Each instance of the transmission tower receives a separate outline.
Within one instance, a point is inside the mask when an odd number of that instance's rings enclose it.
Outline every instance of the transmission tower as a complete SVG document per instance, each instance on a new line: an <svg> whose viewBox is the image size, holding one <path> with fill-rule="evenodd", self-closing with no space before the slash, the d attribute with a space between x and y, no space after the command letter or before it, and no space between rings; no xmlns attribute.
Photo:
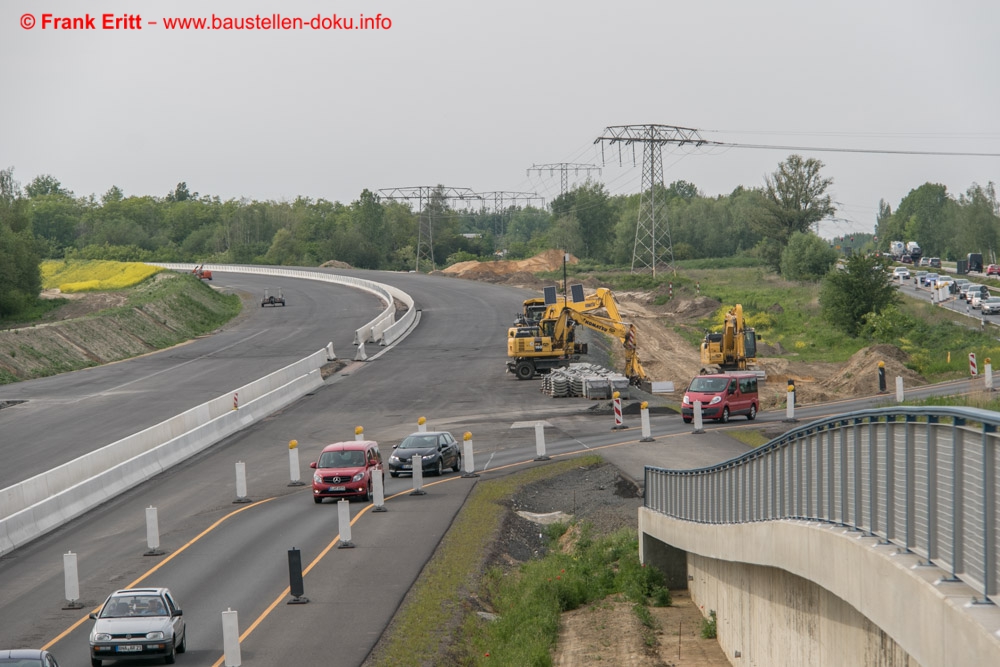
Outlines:
<svg viewBox="0 0 1000 667"><path fill-rule="evenodd" d="M424 216L424 202L431 202L435 197L444 202L464 201L462 202L481 201L481 197L469 188L452 188L441 186L417 186L400 188L380 189L379 193L381 197L390 200L418 200L418 241L415 265L415 271L419 272L419 267L421 258L429 261L433 271L435 265L433 251L433 210L429 207Z"/></svg>
<svg viewBox="0 0 1000 667"><path fill-rule="evenodd" d="M572 170L576 176L581 170L586 172L586 176L589 177L591 171L597 171L600 176L601 169L595 165L571 163L551 163L553 164L534 165L526 171L529 176L532 171L537 171L540 175L543 170L548 170L550 175L557 170L560 172L560 184L561 182L560 195L565 194L568 190L568 173Z"/></svg>
<svg viewBox="0 0 1000 667"><path fill-rule="evenodd" d="M642 188L632 263L632 272L649 271L655 276L658 268L663 266L669 270L674 270L674 260L670 232L665 209L665 191L663 185L662 148L664 144L691 144L697 146L716 143L703 140L695 129L655 124L642 125L608 126L603 136L596 138L594 143L602 142L602 162L604 158L604 141L613 146L617 143L621 162L621 145L633 147L633 165L636 161L635 144L641 144L643 148Z"/></svg>
<svg viewBox="0 0 1000 667"><path fill-rule="evenodd" d="M492 201L493 211L498 214L494 227L494 233L498 240L505 235L505 218L508 208L522 203L529 205L534 201L542 202L540 206L545 207L545 199L536 193L505 191L494 191L477 193L482 199L482 212L485 213L489 202Z"/></svg>

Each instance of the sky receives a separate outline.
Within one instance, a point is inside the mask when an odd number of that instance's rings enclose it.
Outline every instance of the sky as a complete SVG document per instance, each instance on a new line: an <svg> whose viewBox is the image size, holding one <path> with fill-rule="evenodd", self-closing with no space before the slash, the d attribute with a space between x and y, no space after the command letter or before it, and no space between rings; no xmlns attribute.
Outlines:
<svg viewBox="0 0 1000 667"><path fill-rule="evenodd" d="M363 191L438 185L484 192L535 193L549 202L560 193L559 171L530 167L563 163L594 165L568 174L571 187L590 176L614 194L636 194L642 187L642 154L594 141L610 126L660 124L697 129L701 138L740 147L662 147L663 181L690 181L706 196L726 195L738 186L759 187L792 152L821 160L838 213L819 227L822 237L873 231L880 199L895 209L909 191L927 182L943 184L956 199L973 185L1000 181L1000 157L896 154L882 151L1000 154L999 5L995 0L880 0L809 3L798 0L605 1L517 0L487 3L425 0L4 0L0 5L0 168L14 167L14 178L23 184L49 173L78 196L100 195L116 185L127 195L167 195L180 181L201 195L262 200L324 199L350 203ZM168 30L166 18L272 18L303 18L303 30ZM94 29L63 30L64 19L90 16ZM349 18L357 29L323 29L322 22L346 27ZM359 30L362 15L379 29ZM865 152L812 151L818 148Z"/></svg>

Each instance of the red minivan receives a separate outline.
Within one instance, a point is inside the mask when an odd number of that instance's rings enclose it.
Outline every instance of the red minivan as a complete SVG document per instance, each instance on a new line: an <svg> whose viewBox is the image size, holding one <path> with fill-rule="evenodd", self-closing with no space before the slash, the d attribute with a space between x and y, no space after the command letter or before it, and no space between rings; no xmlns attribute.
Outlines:
<svg viewBox="0 0 1000 667"><path fill-rule="evenodd" d="M310 467L315 469L312 483L314 503L321 503L324 498L343 498L358 497L371 502L373 495L373 475L384 475L381 455L376 441L348 441L330 444L323 449L318 460L311 463Z"/></svg>
<svg viewBox="0 0 1000 667"><path fill-rule="evenodd" d="M752 374L716 374L698 376L693 379L683 397L682 406L682 417L685 423L690 423L693 418L694 401L701 401L703 419L713 419L727 423L732 415L746 415L748 420L754 420L759 410L758 377Z"/></svg>

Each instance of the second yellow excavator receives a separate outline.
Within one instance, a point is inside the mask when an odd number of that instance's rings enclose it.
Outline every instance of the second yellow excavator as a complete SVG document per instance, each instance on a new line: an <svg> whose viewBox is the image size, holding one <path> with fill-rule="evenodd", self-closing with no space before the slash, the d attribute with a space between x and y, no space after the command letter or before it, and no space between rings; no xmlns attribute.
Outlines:
<svg viewBox="0 0 1000 667"><path fill-rule="evenodd" d="M756 363L756 344L757 336L753 328L746 326L741 303L737 304L724 315L724 328L722 332L709 332L705 336L700 349L702 369L702 373L711 373L753 369Z"/></svg>

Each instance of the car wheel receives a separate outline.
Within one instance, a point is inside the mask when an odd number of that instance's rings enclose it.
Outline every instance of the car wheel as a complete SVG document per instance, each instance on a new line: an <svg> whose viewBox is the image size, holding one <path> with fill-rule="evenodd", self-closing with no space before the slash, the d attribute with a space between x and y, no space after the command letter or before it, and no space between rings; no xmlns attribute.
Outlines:
<svg viewBox="0 0 1000 667"><path fill-rule="evenodd" d="M535 371L533 365L530 361L521 361L516 365L515 373L518 379L523 380L530 380L534 377Z"/></svg>
<svg viewBox="0 0 1000 667"><path fill-rule="evenodd" d="M689 424L692 422L692 418L684 417L682 418L684 423Z"/></svg>
<svg viewBox="0 0 1000 667"><path fill-rule="evenodd" d="M441 476L443 473L443 464L441 458L438 458L434 472L435 476Z"/></svg>
<svg viewBox="0 0 1000 667"><path fill-rule="evenodd" d="M728 423L730 414L728 406L725 406L721 414L719 421L723 423Z"/></svg>
<svg viewBox="0 0 1000 667"><path fill-rule="evenodd" d="M91 658L91 663L92 667L101 667L102 663L102 661L98 659L94 658Z"/></svg>
<svg viewBox="0 0 1000 667"><path fill-rule="evenodd" d="M180 643L176 648L177 653L186 653L186 628Z"/></svg>
<svg viewBox="0 0 1000 667"><path fill-rule="evenodd" d="M172 646L168 654L164 656L164 664L175 664L175 657L173 648Z"/></svg>
<svg viewBox="0 0 1000 667"><path fill-rule="evenodd" d="M455 463L452 468L455 473L460 472L462 465L462 460L461 455L456 455Z"/></svg>
<svg viewBox="0 0 1000 667"><path fill-rule="evenodd" d="M750 408L750 410L747 416L747 420L751 421L755 419L757 413L757 409L756 405L752 404Z"/></svg>
<svg viewBox="0 0 1000 667"><path fill-rule="evenodd" d="M321 498L323 497L314 497L314 502L317 504L321 504L323 499Z"/></svg>
<svg viewBox="0 0 1000 667"><path fill-rule="evenodd" d="M365 497L365 502L371 502L373 499L372 484L370 480L368 481Z"/></svg>
<svg viewBox="0 0 1000 667"><path fill-rule="evenodd" d="M394 478L398 477L398 473L396 472L390 472L390 476L393 478Z"/></svg>

